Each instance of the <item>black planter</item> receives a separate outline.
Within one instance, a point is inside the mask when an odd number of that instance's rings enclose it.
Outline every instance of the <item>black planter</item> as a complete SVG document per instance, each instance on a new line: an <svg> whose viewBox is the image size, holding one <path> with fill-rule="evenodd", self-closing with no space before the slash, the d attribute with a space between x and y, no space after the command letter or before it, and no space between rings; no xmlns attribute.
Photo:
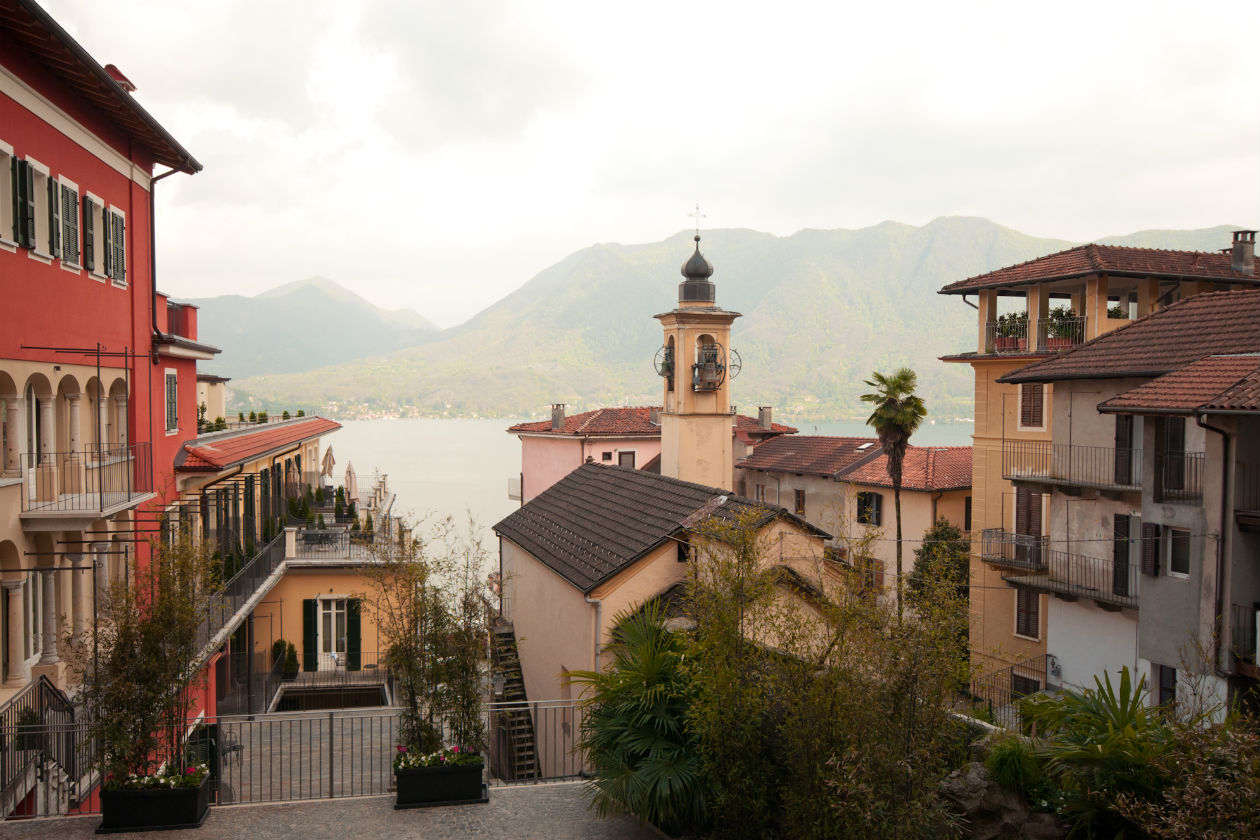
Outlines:
<svg viewBox="0 0 1260 840"><path fill-rule="evenodd" d="M101 797L102 822L96 834L193 828L201 826L208 814L211 781L208 773L198 788L131 790L102 790Z"/></svg>
<svg viewBox="0 0 1260 840"><path fill-rule="evenodd" d="M399 809L473 803L483 803L488 801L488 794L482 782L483 763L462 765L425 767L395 770L397 793L395 808Z"/></svg>

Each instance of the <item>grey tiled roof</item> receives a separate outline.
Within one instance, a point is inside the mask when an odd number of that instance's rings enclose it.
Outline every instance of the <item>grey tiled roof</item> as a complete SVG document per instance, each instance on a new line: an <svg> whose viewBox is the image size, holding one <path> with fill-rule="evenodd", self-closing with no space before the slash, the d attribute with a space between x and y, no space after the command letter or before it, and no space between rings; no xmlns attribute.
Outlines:
<svg viewBox="0 0 1260 840"><path fill-rule="evenodd" d="M764 510L763 522L782 515L814 534L827 535L780 507L763 505L723 490L629 468L585 463L493 527L496 533L521 547L585 593L634 563L668 539L677 536L711 514L723 518L734 518L749 510Z"/></svg>

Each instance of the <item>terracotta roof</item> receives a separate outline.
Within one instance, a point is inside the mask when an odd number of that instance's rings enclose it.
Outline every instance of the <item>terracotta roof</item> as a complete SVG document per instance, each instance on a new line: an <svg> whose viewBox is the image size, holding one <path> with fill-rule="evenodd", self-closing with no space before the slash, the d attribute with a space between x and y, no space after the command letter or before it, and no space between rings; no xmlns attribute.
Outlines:
<svg viewBox="0 0 1260 840"><path fill-rule="evenodd" d="M750 456L735 466L740 469L806 474L830 477L860 461L875 458L882 452L876 438L794 435L789 437L778 437L768 440L756 447Z"/></svg>
<svg viewBox="0 0 1260 840"><path fill-rule="evenodd" d="M965 489L972 487L972 446L934 447L908 446L903 463L902 489L928 492ZM892 487L892 483L887 471L887 458L881 451L880 456L872 461L853 466L837 476L838 480L856 484Z"/></svg>
<svg viewBox="0 0 1260 840"><path fill-rule="evenodd" d="M175 469L181 472L216 471L240 464L294 444L317 437L340 428L341 424L322 418L312 418L265 425L242 432L231 432L185 443L176 458Z"/></svg>
<svg viewBox="0 0 1260 840"><path fill-rule="evenodd" d="M877 438L809 436L770 439L757 447L749 458L735 465L743 469L818 475L842 481L875 486L892 486L887 473L887 460ZM907 450L903 466L903 489L933 491L970 488L972 479L971 465L972 448L968 446L938 447L922 447L910 445Z"/></svg>
<svg viewBox="0 0 1260 840"><path fill-rule="evenodd" d="M1018 369L1000 378L998 382L1050 382L1063 379L1154 377L1176 370L1207 356L1259 352L1260 348L1260 289L1195 295L1102 335L1068 351Z"/></svg>
<svg viewBox="0 0 1260 840"><path fill-rule="evenodd" d="M730 519L752 510L764 511L763 522L780 516L825 539L828 535L780 507L761 504L723 490L623 467L584 464L492 527L499 536L511 540L583 592L589 592L665 542L711 515Z"/></svg>
<svg viewBox="0 0 1260 840"><path fill-rule="evenodd" d="M1260 284L1260 260L1256 264L1256 273L1250 276L1240 274L1231 269L1231 254L1193 251L1179 251L1094 244L1090 243L952 283L939 290L941 294L965 294L981 289L1008 286L1016 286L1059 279L1067 279L1102 273L1115 276L1160 277L1213 280Z"/></svg>
<svg viewBox="0 0 1260 840"><path fill-rule="evenodd" d="M1097 407L1100 412L1143 412L1192 414L1197 409L1211 407L1220 410L1257 410L1260 406L1260 355L1237 355L1233 356L1213 356L1197 361L1103 402Z"/></svg>
<svg viewBox="0 0 1260 840"><path fill-rule="evenodd" d="M560 430L553 430L551 420L521 423L509 427L507 431L513 433L546 434L560 436L660 436L660 424L651 422L652 413L661 411L661 406L642 406L638 407L613 407L601 408L565 417L564 428ZM756 419L736 414L733 425L737 430L752 434L791 434L797 432L795 428L773 422L770 431L762 429Z"/></svg>

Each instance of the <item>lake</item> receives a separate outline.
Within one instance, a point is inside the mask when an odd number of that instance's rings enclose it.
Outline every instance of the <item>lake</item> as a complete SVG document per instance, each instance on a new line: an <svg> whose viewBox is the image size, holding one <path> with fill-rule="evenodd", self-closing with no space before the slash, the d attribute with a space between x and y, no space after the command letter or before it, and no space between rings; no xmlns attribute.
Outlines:
<svg viewBox="0 0 1260 840"><path fill-rule="evenodd" d="M347 462L353 463L362 490L368 488L374 470L386 473L396 497L394 512L417 519L427 515L452 516L461 524L469 515L484 530L511 512L519 503L508 499L508 479L520 475L520 440L504 431L518 421L509 419L390 419L364 421L342 421L343 428L325 438L325 445L331 445L336 459L335 480L341 483ZM919 445L970 445L971 424L926 425L913 435L912 443ZM792 422L804 434L843 436L873 436L871 428L860 422L834 423Z"/></svg>

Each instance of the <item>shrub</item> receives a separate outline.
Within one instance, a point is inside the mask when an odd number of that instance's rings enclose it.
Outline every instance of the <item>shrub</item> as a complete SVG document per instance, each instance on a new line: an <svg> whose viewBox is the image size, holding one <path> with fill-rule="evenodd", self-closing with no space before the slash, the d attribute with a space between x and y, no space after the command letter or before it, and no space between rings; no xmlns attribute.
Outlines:
<svg viewBox="0 0 1260 840"><path fill-rule="evenodd" d="M1042 781L1041 769L1032 748L1026 740L1016 737L1008 737L994 743L984 763L986 770L1004 789L1022 794L1027 797Z"/></svg>
<svg viewBox="0 0 1260 840"><path fill-rule="evenodd" d="M272 649L272 655L271 662L274 663L284 657L288 648L288 644L284 638L278 638L273 642Z"/></svg>
<svg viewBox="0 0 1260 840"><path fill-rule="evenodd" d="M321 512L317 517L317 521L316 526L319 530L326 530L326 523Z"/></svg>
<svg viewBox="0 0 1260 840"><path fill-rule="evenodd" d="M242 424L245 420L245 416L243 412L238 412L238 422L242 422Z"/></svg>
<svg viewBox="0 0 1260 840"><path fill-rule="evenodd" d="M252 423L256 423L258 420L258 415L256 411L251 411L249 415L249 421Z"/></svg>
<svg viewBox="0 0 1260 840"><path fill-rule="evenodd" d="M297 417L305 417L305 412L303 409L299 409L296 414Z"/></svg>
<svg viewBox="0 0 1260 840"><path fill-rule="evenodd" d="M296 647L294 643L290 642L286 645L284 671L288 673L296 673L299 668L299 662Z"/></svg>
<svg viewBox="0 0 1260 840"><path fill-rule="evenodd" d="M287 420L291 419L290 413L287 409L282 412L282 420Z"/></svg>

